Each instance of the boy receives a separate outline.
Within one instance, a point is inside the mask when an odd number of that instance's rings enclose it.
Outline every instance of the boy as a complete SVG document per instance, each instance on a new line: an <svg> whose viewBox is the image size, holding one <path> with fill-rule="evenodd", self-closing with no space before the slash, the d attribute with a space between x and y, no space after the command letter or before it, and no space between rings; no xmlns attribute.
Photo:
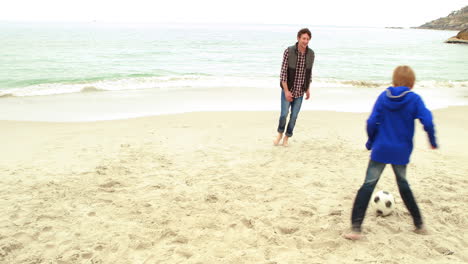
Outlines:
<svg viewBox="0 0 468 264"><path fill-rule="evenodd" d="M426 233L418 206L406 178L406 169L413 147L414 125L414 119L419 119L428 135L430 143L433 149L437 149L434 127L431 113L425 106L420 96L411 91L415 82L415 74L409 66L398 66L393 73L393 85L380 94L375 104L372 112L367 122L367 129L368 139L366 146L367 150L372 150L364 184L360 188L355 199L351 218L352 232L343 236L348 239L355 240L362 238L361 227L370 198L386 164L391 164L395 174L400 194L413 219L416 233Z"/></svg>

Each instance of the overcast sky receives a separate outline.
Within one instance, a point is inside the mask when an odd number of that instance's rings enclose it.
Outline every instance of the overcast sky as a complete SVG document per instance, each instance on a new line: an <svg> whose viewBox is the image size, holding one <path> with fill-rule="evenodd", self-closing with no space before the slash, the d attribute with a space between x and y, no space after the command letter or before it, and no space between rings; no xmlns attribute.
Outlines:
<svg viewBox="0 0 468 264"><path fill-rule="evenodd" d="M2 0L0 11L0 21L58 21L141 22L218 23L251 23L284 24L324 25L347 26L401 26L405 27L418 26L426 22L448 15L452 11L457 10L468 4L468 0L450 0L438 1L416 0L360 0L350 1L328 0L317 1L309 0L285 1L261 0L232 0L228 1L216 0L78 0Z"/></svg>

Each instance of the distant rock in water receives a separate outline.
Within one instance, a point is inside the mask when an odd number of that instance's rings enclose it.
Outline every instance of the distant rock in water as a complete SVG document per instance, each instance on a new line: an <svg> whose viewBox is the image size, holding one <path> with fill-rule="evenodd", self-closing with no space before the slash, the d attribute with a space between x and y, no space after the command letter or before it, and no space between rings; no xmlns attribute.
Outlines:
<svg viewBox="0 0 468 264"><path fill-rule="evenodd" d="M458 11L454 11L446 17L443 17L424 24L415 28L426 29L451 30L463 30L468 28L468 6L466 6Z"/></svg>
<svg viewBox="0 0 468 264"><path fill-rule="evenodd" d="M87 86L83 88L82 87L81 92L94 92L103 91L93 86Z"/></svg>
<svg viewBox="0 0 468 264"><path fill-rule="evenodd" d="M452 37L447 40L446 43L459 43L468 44L468 28L466 28L458 33L457 36Z"/></svg>
<svg viewBox="0 0 468 264"><path fill-rule="evenodd" d="M403 27L385 27L388 29L403 29Z"/></svg>

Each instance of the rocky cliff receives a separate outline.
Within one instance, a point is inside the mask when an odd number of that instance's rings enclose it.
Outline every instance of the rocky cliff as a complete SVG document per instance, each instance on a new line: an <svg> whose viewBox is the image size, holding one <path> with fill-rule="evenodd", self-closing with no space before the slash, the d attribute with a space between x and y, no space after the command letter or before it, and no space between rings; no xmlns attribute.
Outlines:
<svg viewBox="0 0 468 264"><path fill-rule="evenodd" d="M467 6L457 11L453 12L446 17L443 17L424 24L416 28L428 29L451 30L463 30L468 28L468 6Z"/></svg>

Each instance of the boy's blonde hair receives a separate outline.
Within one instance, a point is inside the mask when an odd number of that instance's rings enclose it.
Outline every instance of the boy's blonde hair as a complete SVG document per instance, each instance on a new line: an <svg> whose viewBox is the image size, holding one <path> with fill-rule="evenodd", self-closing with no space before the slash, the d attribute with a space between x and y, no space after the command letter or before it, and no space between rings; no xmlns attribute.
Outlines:
<svg viewBox="0 0 468 264"><path fill-rule="evenodd" d="M393 75L393 83L394 87L401 86L405 86L411 88L413 88L415 81L415 74L411 67L404 65L403 66L399 66L394 70Z"/></svg>

